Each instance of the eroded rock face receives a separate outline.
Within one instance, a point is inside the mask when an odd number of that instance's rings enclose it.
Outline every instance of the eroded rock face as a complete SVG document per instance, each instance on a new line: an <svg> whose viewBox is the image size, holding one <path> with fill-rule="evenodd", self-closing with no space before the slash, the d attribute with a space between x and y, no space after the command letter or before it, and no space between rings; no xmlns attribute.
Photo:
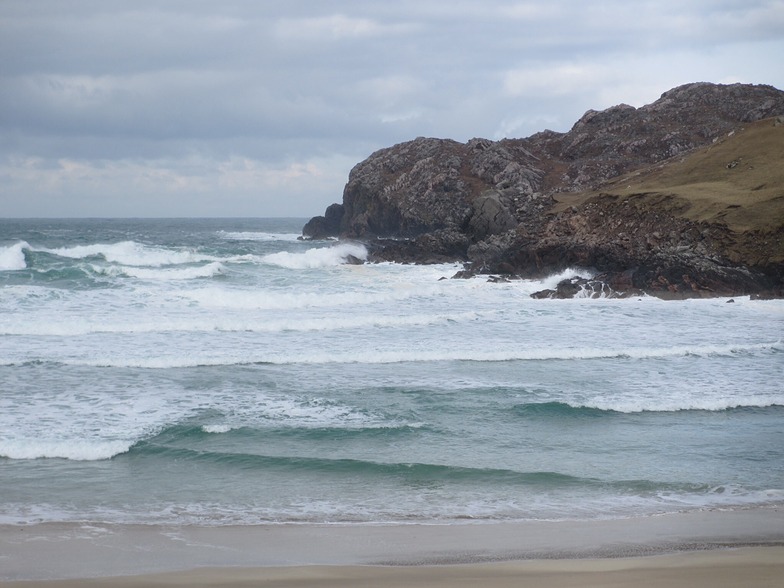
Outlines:
<svg viewBox="0 0 784 588"><path fill-rule="evenodd" d="M741 259L728 259L722 252L721 227L692 224L665 206L638 208L627 202L589 202L554 214L554 195L593 189L616 177L710 144L743 124L784 113L784 92L769 86L694 83L665 92L658 101L638 109L624 104L600 112L589 111L566 133L545 131L527 138L496 141L476 139L463 143L445 139L421 138L378 151L352 169L344 191L342 205L332 205L322 217L314 217L303 230L305 237L322 238L329 235L364 240L371 244L371 259L421 263L457 260L470 262L469 271L537 276L577 266L595 269L617 288L630 292L643 290L676 296L749 293L778 287L775 270L760 272Z"/></svg>
<svg viewBox="0 0 784 588"><path fill-rule="evenodd" d="M479 196L473 199L471 213L466 229L469 234L476 239L482 239L492 235L501 234L516 227L517 222L514 216L502 202L500 193L495 190L489 190L484 192Z"/></svg>

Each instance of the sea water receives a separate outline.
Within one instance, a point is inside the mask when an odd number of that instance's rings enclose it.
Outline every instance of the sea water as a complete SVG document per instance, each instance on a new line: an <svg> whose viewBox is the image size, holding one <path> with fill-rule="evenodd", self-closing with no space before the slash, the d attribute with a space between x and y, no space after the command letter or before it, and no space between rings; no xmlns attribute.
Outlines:
<svg viewBox="0 0 784 588"><path fill-rule="evenodd" d="M117 220L20 220L0 219L0 523L59 521L159 524L440 522L630 517L677 511L784 504L784 302L720 299L664 301L653 298L536 300L529 295L583 269L539 281L490 282L484 277L450 280L458 265L351 264L368 255L361 243L298 241L303 219Z"/></svg>

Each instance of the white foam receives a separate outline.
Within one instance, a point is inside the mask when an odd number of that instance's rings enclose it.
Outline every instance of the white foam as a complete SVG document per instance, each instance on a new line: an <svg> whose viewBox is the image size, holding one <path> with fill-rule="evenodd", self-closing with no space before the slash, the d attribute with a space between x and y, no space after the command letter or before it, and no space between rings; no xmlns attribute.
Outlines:
<svg viewBox="0 0 784 588"><path fill-rule="evenodd" d="M780 502L784 497L784 489L774 489L750 490L736 484L727 484L714 487L703 493L685 493L663 492L657 494L657 498L667 505L676 505L687 508L729 508L747 505L763 504L773 502Z"/></svg>
<svg viewBox="0 0 784 588"><path fill-rule="evenodd" d="M218 231L218 235L225 240L240 241L261 241L265 242L280 241L290 242L299 240L301 235L297 233L278 233L260 232L242 231L238 232L224 231Z"/></svg>
<svg viewBox="0 0 784 588"><path fill-rule="evenodd" d="M201 317L193 319L175 320L167 317L152 321L130 321L113 318L111 323L105 320L95 321L82 318L34 322L21 317L16 321L0 325L0 335L71 336L104 333L163 333L186 332L192 333L235 332L277 333L288 332L322 332L370 328L393 328L444 324L448 322L473 321L479 317L478 313L468 312L439 315L379 316L372 314L310 319L288 318L276 320L243 318L239 319L212 317Z"/></svg>
<svg viewBox="0 0 784 588"><path fill-rule="evenodd" d="M782 348L780 342L759 344L739 345L682 346L661 348L637 348L609 349L585 347L581 348L542 348L482 350L445 349L431 350L405 350L369 352L349 357L339 352L325 352L303 359L301 363L387 363L433 361L461 361L498 362L526 360L584 360L622 358L639 359L652 359L693 355L698 356L722 356L745 352L763 351Z"/></svg>
<svg viewBox="0 0 784 588"><path fill-rule="evenodd" d="M96 256L101 256L108 261L130 266L145 267L158 267L162 266L213 261L221 261L216 257L199 254L186 250L175 250L148 246L132 241L125 241L112 244L98 244L48 249L37 249L35 250L73 259L81 259Z"/></svg>
<svg viewBox="0 0 784 588"><path fill-rule="evenodd" d="M229 425L203 425L201 428L203 432L211 434L221 434L229 432L235 428Z"/></svg>
<svg viewBox="0 0 784 588"><path fill-rule="evenodd" d="M683 396L672 398L628 398L607 400L603 399L597 399L583 403L578 406L571 405L576 408L589 408L630 414L646 412L670 412L693 411L720 412L731 409L744 408L767 408L775 406L784 406L784 393L777 396L767 395L734 396L718 397L708 399Z"/></svg>
<svg viewBox="0 0 784 588"><path fill-rule="evenodd" d="M540 280L526 280L533 287L531 291L550 289L554 290L561 281L577 277L588 279L593 278L595 271L579 268L567 268L561 272L554 274Z"/></svg>
<svg viewBox="0 0 784 588"><path fill-rule="evenodd" d="M89 358L63 359L63 364L103 367L169 368L267 363L280 365L291 364L378 364L452 361L497 362L539 360L556 361L561 360L626 359L656 359L691 355L700 356L721 356L779 349L780 343L767 344L627 349L575 348L546 348L481 350L456 348L424 349L411 348L386 350L381 351L354 347L316 350L310 349L287 351L264 350L260 351L246 350L211 354L211 353L166 356L161 353L153 357L147 356L134 358L125 353L120 356L102 356L93 355Z"/></svg>
<svg viewBox="0 0 784 588"><path fill-rule="evenodd" d="M92 461L109 459L117 455L127 452L134 443L130 440L94 440L72 439L49 440L41 439L14 439L12 440L0 440L0 456L12 459L25 460L48 458L59 458L80 461Z"/></svg>
<svg viewBox="0 0 784 588"><path fill-rule="evenodd" d="M387 425L380 417L374 417L354 408L320 398L304 400L282 397L278 398L270 398L263 403L262 408L265 418L270 419L276 423L295 427L318 428L326 428L337 427L341 428L356 427L382 426Z"/></svg>
<svg viewBox="0 0 784 588"><path fill-rule="evenodd" d="M365 428L386 428L406 425L406 423L391 421L383 416L326 398L311 398L271 394L257 397L251 407L245 406L235 398L223 396L211 399L225 410L229 407L228 414L218 423L201 425L202 431L213 434L221 434L245 427L260 429L272 427L279 428L304 428L308 429L321 428L356 429Z"/></svg>
<svg viewBox="0 0 784 588"><path fill-rule="evenodd" d="M179 294L207 308L242 310L273 310L338 307L352 307L396 301L401 301L423 293L412 289L389 289L381 291L363 290L324 292L301 292L266 290L249 291L245 290L231 290L215 287L207 287Z"/></svg>
<svg viewBox="0 0 784 588"><path fill-rule="evenodd" d="M220 262L215 261L201 266L181 268L176 268L154 269L129 266L105 268L92 267L96 272L114 276L122 275L147 280L186 280L212 277L226 273L226 267Z"/></svg>
<svg viewBox="0 0 784 588"><path fill-rule="evenodd" d="M336 266L345 264L350 256L366 261L368 254L367 250L362 244L348 243L342 243L331 247L310 249L303 253L280 252L267 255L262 258L266 263L289 269L309 269Z"/></svg>
<svg viewBox="0 0 784 588"><path fill-rule="evenodd" d="M21 241L13 245L5 247L0 247L0 271L8 271L21 270L27 267L24 253L24 249L28 249L30 248L29 244L23 241Z"/></svg>

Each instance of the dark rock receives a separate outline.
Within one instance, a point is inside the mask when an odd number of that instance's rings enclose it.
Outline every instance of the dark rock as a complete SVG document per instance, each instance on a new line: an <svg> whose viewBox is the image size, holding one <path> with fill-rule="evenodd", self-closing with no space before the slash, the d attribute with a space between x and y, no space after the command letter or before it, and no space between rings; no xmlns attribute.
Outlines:
<svg viewBox="0 0 784 588"><path fill-rule="evenodd" d="M488 236L503 233L516 227L518 223L506 207L502 204L499 191L489 190L484 192L472 201L472 213L468 223L467 232L475 239L483 239Z"/></svg>
<svg viewBox="0 0 784 588"><path fill-rule="evenodd" d="M437 263L446 263L466 260L466 252L469 240L465 234L455 230L446 229L424 234L414 238L403 239L379 238L366 242L369 252L369 260L374 261L392 261L402 263L430 264Z"/></svg>
<svg viewBox="0 0 784 588"><path fill-rule="evenodd" d="M452 277L452 279L471 279L475 277L476 273L472 271L467 269L463 269L455 273Z"/></svg>
<svg viewBox="0 0 784 588"><path fill-rule="evenodd" d="M487 278L487 282L490 283L508 283L512 281L506 276L505 275L497 276L492 275Z"/></svg>
<svg viewBox="0 0 784 588"><path fill-rule="evenodd" d="M326 210L324 216L320 216L314 217L304 226L302 231L303 237L310 239L321 239L339 236L341 224L344 215L345 209L343 205L336 203L332 203Z"/></svg>
<svg viewBox="0 0 784 588"><path fill-rule="evenodd" d="M681 204L665 194L652 204L607 197L589 199L556 209L556 196L600 187L623 174L664 165L671 159L708 145L754 121L784 113L784 91L762 85L692 83L672 89L650 105L637 108L622 104L602 111L587 111L566 134L546 130L527 138L496 141L476 138L464 143L444 139L420 138L378 151L352 169L340 204L331 205L323 217L313 217L302 231L309 239L333 236L363 240L368 246L371 261L395 261L405 263L471 262L470 268L454 277L466 277L480 273L509 276L541 277L573 267L591 268L600 274L592 283L564 284L552 296L647 292L666 297L733 295L784 291L784 264L770 261L762 242L784 238L784 228L777 233L737 235L719 222L709 224L688 220ZM746 161L729 159L733 173L746 172Z"/></svg>
<svg viewBox="0 0 784 588"><path fill-rule="evenodd" d="M353 255L349 255L345 258L345 263L349 265L363 265L365 262L361 259Z"/></svg>

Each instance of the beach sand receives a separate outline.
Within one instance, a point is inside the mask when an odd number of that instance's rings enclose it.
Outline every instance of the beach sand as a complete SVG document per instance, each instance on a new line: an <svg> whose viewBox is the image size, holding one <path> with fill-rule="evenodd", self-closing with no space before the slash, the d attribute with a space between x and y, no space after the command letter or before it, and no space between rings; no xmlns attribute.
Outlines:
<svg viewBox="0 0 784 588"><path fill-rule="evenodd" d="M784 576L784 508L772 508L688 513L641 518L600 521L521 522L444 525L282 525L181 527L47 523L36 525L0 525L0 587L151 586L382 586L483 586L487 588L510 586L564 587L569 586L712 586L781 587Z"/></svg>

